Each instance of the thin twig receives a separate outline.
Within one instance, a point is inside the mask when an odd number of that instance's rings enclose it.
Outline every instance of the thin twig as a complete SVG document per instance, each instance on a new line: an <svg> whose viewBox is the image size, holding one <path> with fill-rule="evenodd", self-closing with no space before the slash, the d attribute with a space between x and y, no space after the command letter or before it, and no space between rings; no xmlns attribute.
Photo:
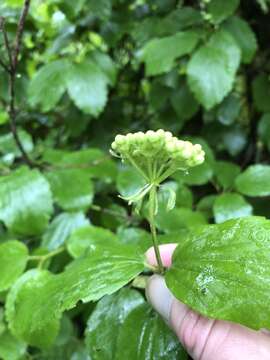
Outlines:
<svg viewBox="0 0 270 360"><path fill-rule="evenodd" d="M5 27L5 19L2 17L0 17L0 30L2 31L3 35L4 42L5 46L9 61L9 71L10 73L13 66L12 53L12 52L9 41Z"/></svg>
<svg viewBox="0 0 270 360"><path fill-rule="evenodd" d="M5 47L7 48L6 38L6 34L4 34L4 18L2 17L0 17L0 30L3 32L4 38ZM8 73L10 73L10 69L7 64L6 65L4 61L0 59L0 64L4 70Z"/></svg>
<svg viewBox="0 0 270 360"><path fill-rule="evenodd" d="M31 0L25 0L24 3L23 9L20 17L17 29L15 41L13 57L13 68L17 69L16 68L22 40L22 37L24 30L25 21L28 14Z"/></svg>
<svg viewBox="0 0 270 360"><path fill-rule="evenodd" d="M34 164L29 157L22 144L19 138L18 133L16 122L17 118L17 112L15 106L15 87L17 72L17 67L19 55L25 23L26 18L29 11L30 4L31 0L25 0L17 28L15 40L13 48L11 47L5 27L5 19L1 17L0 20L0 28L2 31L5 45L7 53L9 60L8 72L9 80L9 110L10 126L13 137L22 155L25 162L30 166L34 166Z"/></svg>

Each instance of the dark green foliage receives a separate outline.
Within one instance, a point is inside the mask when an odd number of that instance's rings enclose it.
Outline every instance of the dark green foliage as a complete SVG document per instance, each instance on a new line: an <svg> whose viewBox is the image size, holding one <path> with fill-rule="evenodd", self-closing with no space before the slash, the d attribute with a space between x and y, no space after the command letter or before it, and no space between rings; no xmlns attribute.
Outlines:
<svg viewBox="0 0 270 360"><path fill-rule="evenodd" d="M253 215L269 217L270 173L270 115L269 10L270 2L266 0L157 1L147 0L55 0L45 1L33 0L24 28L15 83L16 139L10 129L8 77L0 63L0 287L1 295L0 318L0 359L17 360L31 356L36 359L87 360L134 359L139 360L186 359L187 355L168 328L148 306L143 296L144 278L151 273L142 254L151 246L151 237L147 223L148 211L147 204L141 204L140 212L128 207L121 197L133 196L145 184L145 180L132 168L111 157L109 149L116 134L161 129L172 131L178 138L201 144L207 156L204 163L186 172L177 172L159 188L156 223L159 243L179 243L172 269L166 274L167 284L177 297L205 315L238 322L253 328L269 327L269 271L270 221ZM1 0L0 15L4 17L6 32L11 44L15 38L16 27L24 0ZM8 57L3 38L0 32L0 61L8 65ZM26 157L18 146L18 140L25 151Z"/></svg>

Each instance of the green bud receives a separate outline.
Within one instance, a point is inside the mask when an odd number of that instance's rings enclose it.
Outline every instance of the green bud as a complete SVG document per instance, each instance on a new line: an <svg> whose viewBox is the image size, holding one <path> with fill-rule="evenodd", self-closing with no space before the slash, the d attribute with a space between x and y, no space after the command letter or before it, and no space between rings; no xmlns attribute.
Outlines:
<svg viewBox="0 0 270 360"><path fill-rule="evenodd" d="M184 145L184 147L182 151L182 155L184 159L188 159L192 157L193 153L193 146L191 142L187 141L186 141Z"/></svg>
<svg viewBox="0 0 270 360"><path fill-rule="evenodd" d="M114 141L111 146L113 150L117 150L117 143L118 142Z"/></svg>
<svg viewBox="0 0 270 360"><path fill-rule="evenodd" d="M126 140L125 136L121 135L117 135L115 138L115 143L118 145L123 144Z"/></svg>
<svg viewBox="0 0 270 360"><path fill-rule="evenodd" d="M183 169L201 164L204 160L204 152L199 144L194 145L188 141L179 140L178 138L173 136L171 132L160 129L156 131L149 130L145 133L139 132L133 134L129 133L125 136L121 135L117 135L114 142L112 144L112 149L121 156L123 161L129 161L148 179L150 183L153 181L159 182L160 178L162 182L166 177L181 167Z"/></svg>

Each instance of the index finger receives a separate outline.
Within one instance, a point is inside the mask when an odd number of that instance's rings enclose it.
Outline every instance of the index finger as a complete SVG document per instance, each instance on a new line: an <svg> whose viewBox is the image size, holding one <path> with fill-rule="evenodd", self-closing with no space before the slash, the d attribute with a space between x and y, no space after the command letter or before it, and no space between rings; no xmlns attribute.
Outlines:
<svg viewBox="0 0 270 360"><path fill-rule="evenodd" d="M161 245L160 244L159 249L163 266L166 267L170 267L172 262L172 256L174 251L177 246L177 244L174 243ZM151 265L153 266L157 266L157 261L154 249L154 247L152 247L148 249L146 253L147 262Z"/></svg>

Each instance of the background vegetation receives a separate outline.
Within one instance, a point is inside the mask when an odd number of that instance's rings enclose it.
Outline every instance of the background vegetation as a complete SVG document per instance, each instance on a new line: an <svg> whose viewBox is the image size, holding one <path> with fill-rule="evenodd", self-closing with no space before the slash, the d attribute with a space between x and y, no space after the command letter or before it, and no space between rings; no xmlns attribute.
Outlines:
<svg viewBox="0 0 270 360"><path fill-rule="evenodd" d="M270 168L268 164L270 144L269 13L267 0L211 0L207 1L177 0L76 0L32 0L26 19L20 17L22 9L27 10L27 0L2 0L0 6L0 221L0 286L1 296L0 319L0 357L6 360L25 359L185 359L187 355L167 328L146 303L143 296L146 272L120 291L96 300L121 288L131 276L142 272L141 266L130 259L122 273L117 262L112 262L114 252L109 253L108 262L102 273L97 272L108 245L117 248L116 254L141 254L152 244L144 213L137 215L116 195L132 195L142 184L142 180L133 170L118 163L108 153L115 134L163 128L180 137L201 143L206 153L206 162L185 174L177 174L165 185L177 192L177 207L169 213L165 210L166 192L160 194L160 211L157 221L160 242L181 242L195 226L208 223L221 223L229 219L253 215L269 216ZM107 283L118 281L117 286L103 290L102 278ZM95 250L95 262L87 262Z"/></svg>

